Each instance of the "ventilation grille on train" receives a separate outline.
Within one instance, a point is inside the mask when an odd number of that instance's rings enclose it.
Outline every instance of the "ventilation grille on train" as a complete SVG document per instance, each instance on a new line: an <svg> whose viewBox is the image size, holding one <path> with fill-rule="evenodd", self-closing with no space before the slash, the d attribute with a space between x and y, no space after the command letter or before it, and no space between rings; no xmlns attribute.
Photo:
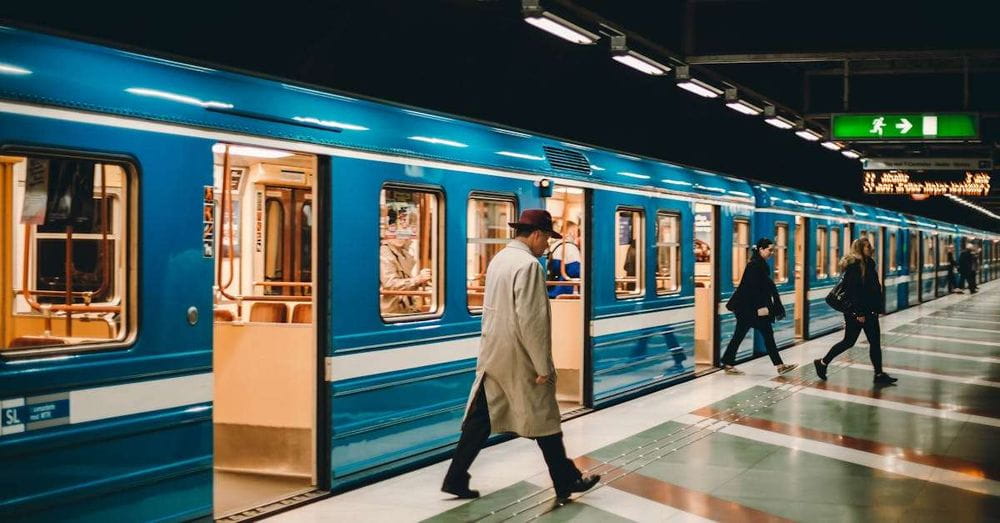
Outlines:
<svg viewBox="0 0 1000 523"><path fill-rule="evenodd" d="M556 171L566 172L589 175L592 173L589 161L584 154L576 151L547 146L543 146L546 158L552 169Z"/></svg>

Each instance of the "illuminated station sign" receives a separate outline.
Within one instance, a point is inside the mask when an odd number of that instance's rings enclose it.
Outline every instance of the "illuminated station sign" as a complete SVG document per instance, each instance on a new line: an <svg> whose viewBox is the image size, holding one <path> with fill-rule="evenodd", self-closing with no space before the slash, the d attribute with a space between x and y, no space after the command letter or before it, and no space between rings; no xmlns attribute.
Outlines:
<svg viewBox="0 0 1000 523"><path fill-rule="evenodd" d="M924 175L900 170L866 170L863 174L863 192L867 194L886 195L946 195L984 197L989 194L991 186L991 175L985 171L966 171L954 179L950 177L936 175L931 179Z"/></svg>
<svg viewBox="0 0 1000 523"><path fill-rule="evenodd" d="M836 114L832 116L831 134L832 140L857 141L963 141L979 139L979 115L975 113L872 113L868 114Z"/></svg>

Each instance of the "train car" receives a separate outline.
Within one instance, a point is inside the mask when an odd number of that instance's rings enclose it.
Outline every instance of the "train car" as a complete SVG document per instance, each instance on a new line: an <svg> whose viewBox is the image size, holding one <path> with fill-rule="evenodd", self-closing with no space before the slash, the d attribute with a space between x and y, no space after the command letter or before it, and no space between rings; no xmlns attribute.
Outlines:
<svg viewBox="0 0 1000 523"><path fill-rule="evenodd" d="M778 239L775 267L790 317L775 327L783 346L839 328L839 317L823 303L856 216L836 200L457 117L6 27L0 27L0 272L0 457L7 471L0 486L0 519L169 520L255 515L374 480L447 455L456 439L478 352L485 268L512 236L508 225L523 208L547 207L569 241L553 242L543 262L550 286L558 398L566 417L611 404L713 370L735 321L723 305L739 282L753 239L765 235ZM742 361L763 351L759 341L747 340L738 354ZM935 230L928 220L909 218L921 234Z"/></svg>

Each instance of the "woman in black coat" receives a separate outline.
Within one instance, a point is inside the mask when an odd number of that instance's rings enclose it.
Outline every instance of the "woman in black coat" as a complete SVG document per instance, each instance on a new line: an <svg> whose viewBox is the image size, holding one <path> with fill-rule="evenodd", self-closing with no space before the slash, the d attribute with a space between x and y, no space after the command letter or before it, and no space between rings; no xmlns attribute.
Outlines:
<svg viewBox="0 0 1000 523"><path fill-rule="evenodd" d="M771 278L771 270L766 261L773 252L773 242L767 238L761 238L751 249L753 254L744 271L740 284L727 304L727 309L734 312L737 319L737 325L722 359L723 367L727 374L744 374L734 367L735 355L737 350L750 328L756 329L763 337L768 354L778 373L783 374L797 367L797 364L784 365L777 350L771 323L786 316L775 284Z"/></svg>
<svg viewBox="0 0 1000 523"><path fill-rule="evenodd" d="M834 358L854 345L862 329L869 343L870 360L874 368L874 382L878 384L890 384L898 380L883 372L880 338L879 314L884 313L883 295L876 264L872 257L873 249L869 241L863 238L854 241L851 246L851 252L841 260L840 267L844 274L844 286L849 309L844 314L845 328L844 339L833 346L822 359L814 360L814 366L819 377L824 380L827 378L827 370L830 363Z"/></svg>

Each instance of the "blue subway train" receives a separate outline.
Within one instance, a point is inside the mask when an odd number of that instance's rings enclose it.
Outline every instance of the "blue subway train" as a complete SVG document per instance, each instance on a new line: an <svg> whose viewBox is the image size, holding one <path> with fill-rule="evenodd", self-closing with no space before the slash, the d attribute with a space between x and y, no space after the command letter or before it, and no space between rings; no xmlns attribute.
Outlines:
<svg viewBox="0 0 1000 523"><path fill-rule="evenodd" d="M774 330L781 347L841 329L841 319L822 299L839 278L837 263L852 240L866 235L876 247L890 312L947 294L948 259L970 242L980 249L980 279L997 278L1000 235L495 125L325 90L0 26L0 337L0 519L113 521L243 518L309 500L445 457L456 440L477 356L485 270L491 258L511 239L509 223L525 208L546 207L567 240L553 243L543 262L549 274L558 403L569 418L712 371L736 321L723 305L739 283L752 241L764 235L775 239L774 275L789 314ZM741 362L764 353L762 340L748 338L739 349Z"/></svg>

